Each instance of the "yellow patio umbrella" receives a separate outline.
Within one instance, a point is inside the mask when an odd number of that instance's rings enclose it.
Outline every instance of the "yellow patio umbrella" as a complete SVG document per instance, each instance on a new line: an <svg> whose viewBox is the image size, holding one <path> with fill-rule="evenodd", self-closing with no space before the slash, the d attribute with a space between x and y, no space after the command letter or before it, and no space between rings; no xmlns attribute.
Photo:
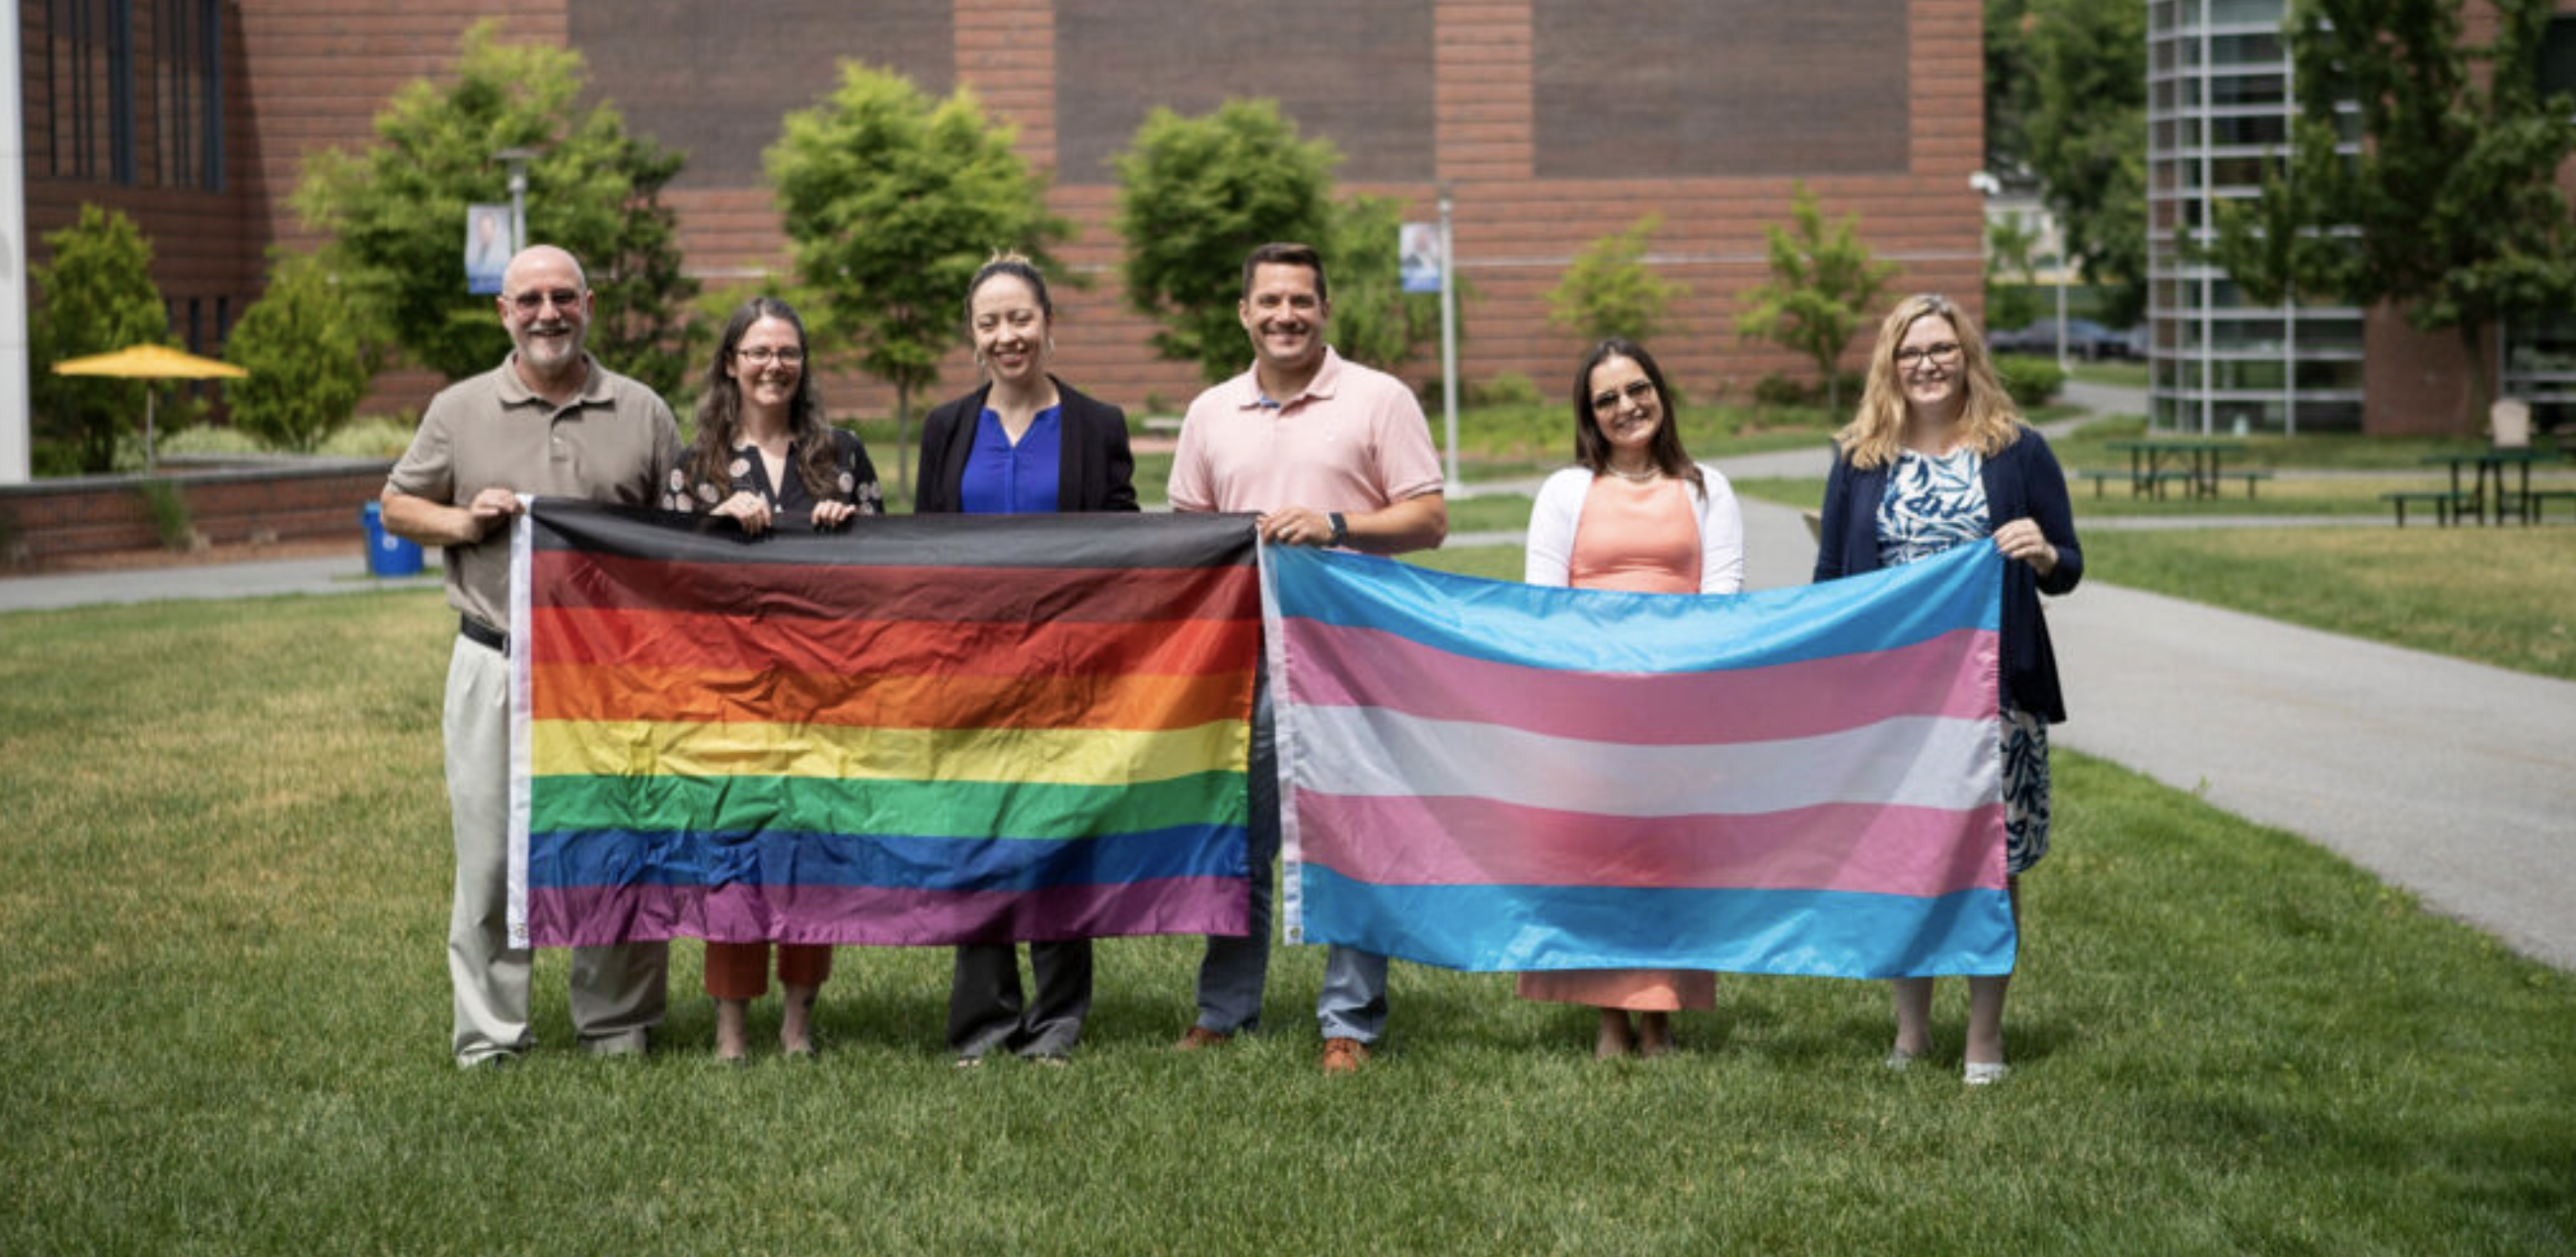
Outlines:
<svg viewBox="0 0 2576 1257"><path fill-rule="evenodd" d="M227 363L190 354L170 347L148 343L109 353L57 362L51 369L57 375L115 377L151 380L171 379L247 378L248 371ZM144 448L147 472L154 470L154 426L156 393L147 385L147 409Z"/></svg>

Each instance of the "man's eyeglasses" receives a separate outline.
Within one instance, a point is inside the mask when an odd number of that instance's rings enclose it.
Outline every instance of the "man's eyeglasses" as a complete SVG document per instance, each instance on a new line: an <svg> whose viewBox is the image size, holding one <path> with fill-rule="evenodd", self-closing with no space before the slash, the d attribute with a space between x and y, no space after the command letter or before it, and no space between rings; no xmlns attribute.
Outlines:
<svg viewBox="0 0 2576 1257"><path fill-rule="evenodd" d="M573 310L585 295L573 289L558 289L550 291L523 291L510 298L516 309L524 314L537 313L548 301L559 310Z"/></svg>
<svg viewBox="0 0 2576 1257"><path fill-rule="evenodd" d="M780 365L793 366L801 364L805 356L804 351L794 347L781 347L775 348L763 346L739 349L735 352L740 360L757 365L766 366L774 361Z"/></svg>
<svg viewBox="0 0 2576 1257"><path fill-rule="evenodd" d="M1893 355L1895 363L1901 368L1910 367L1927 360L1939 364L1946 364L1959 358L1963 346L1955 342L1942 342L1927 346L1899 348Z"/></svg>
<svg viewBox="0 0 2576 1257"><path fill-rule="evenodd" d="M1639 379L1631 382L1622 390L1605 391L1594 396L1590 403L1597 414L1616 410L1623 395L1629 400L1643 406L1649 403L1656 395L1651 381Z"/></svg>

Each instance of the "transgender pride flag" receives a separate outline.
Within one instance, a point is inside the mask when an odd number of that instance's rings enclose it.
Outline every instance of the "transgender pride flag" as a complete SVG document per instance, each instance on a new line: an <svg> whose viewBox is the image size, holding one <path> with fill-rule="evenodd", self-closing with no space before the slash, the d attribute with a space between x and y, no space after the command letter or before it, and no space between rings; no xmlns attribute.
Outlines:
<svg viewBox="0 0 2576 1257"><path fill-rule="evenodd" d="M863 519L838 532L743 536L732 523L540 499L516 526L514 560L511 930L523 946L587 945L687 936L730 942L925 944L1163 933L1244 933L1248 916L1245 777L1259 621L1252 527L1244 516L1039 515Z"/></svg>
<svg viewBox="0 0 2576 1257"><path fill-rule="evenodd" d="M1518 971L1642 967L1874 978L2010 971L2015 943L2005 889L1997 645L2002 559L1981 544L1916 564L1810 587L1719 598L1539 588L1453 576L1379 559L1289 547L1265 548L1263 582L1282 791L1285 929L1291 941L1334 943L1462 971Z"/></svg>

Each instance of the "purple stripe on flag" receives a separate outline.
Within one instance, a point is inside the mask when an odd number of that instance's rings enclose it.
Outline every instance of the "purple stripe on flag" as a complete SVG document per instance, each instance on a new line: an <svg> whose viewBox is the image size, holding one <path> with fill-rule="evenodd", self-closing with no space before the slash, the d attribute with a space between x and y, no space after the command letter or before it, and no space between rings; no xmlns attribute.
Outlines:
<svg viewBox="0 0 2576 1257"><path fill-rule="evenodd" d="M873 945L945 945L970 942L1044 941L1151 934L1244 935L1248 920L1248 884L1240 878L1192 877L1123 884L1067 886L1018 891L931 891L873 886L600 886L529 890L528 917L532 946L583 946L689 937L714 941Z"/></svg>
<svg viewBox="0 0 2576 1257"><path fill-rule="evenodd" d="M1586 673L1500 663L1456 654L1382 630L1293 618L1283 621L1285 653L1290 662L1288 702L1317 706L1373 706L1434 719L1494 724L1575 739L1636 745L1714 745L1810 737L1909 714L1991 720L1998 700L1991 683L1998 635L1989 630L1963 629L1893 650L1724 671L1667 673Z"/></svg>
<svg viewBox="0 0 2576 1257"><path fill-rule="evenodd" d="M1961 811L1896 805L1830 804L1768 814L1634 818L1535 808L1478 798L1334 796L1303 788L1294 793L1305 859L1357 882L1381 885L1475 885L1848 891L1928 898L1976 888L2001 889L2005 884L2001 804ZM1963 832L1993 833L1997 840L1983 845L1957 841Z"/></svg>

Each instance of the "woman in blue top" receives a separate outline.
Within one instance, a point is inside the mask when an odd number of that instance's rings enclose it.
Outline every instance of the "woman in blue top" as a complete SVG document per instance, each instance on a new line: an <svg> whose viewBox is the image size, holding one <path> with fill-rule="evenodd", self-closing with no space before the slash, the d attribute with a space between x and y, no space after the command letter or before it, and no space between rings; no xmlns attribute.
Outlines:
<svg viewBox="0 0 2576 1257"><path fill-rule="evenodd" d="M2049 818L2047 724L2064 721L2062 698L2038 595L2069 593L2081 578L2082 560L2061 470L2042 436L2024 424L1996 378L1976 326L1946 299L1928 294L1903 300L1881 326L1858 415L1836 435L1837 457L1825 492L1816 581L1915 561L1988 536L2008 560L2001 617L2008 883L2018 924L2017 876L2046 854ZM1990 1083L2004 1076L2001 1025L2008 975L1969 977L1970 1007L1964 1078L1970 1086ZM1900 1069L1929 1050L1930 978L1895 981L1896 1037L1887 1065Z"/></svg>
<svg viewBox="0 0 2576 1257"><path fill-rule="evenodd" d="M1000 514L1139 510L1125 420L1122 410L1084 395L1047 373L1052 350L1053 311L1045 279L1025 257L998 253L971 280L966 299L967 329L985 386L934 410L926 419L916 492L916 513ZM1070 1058L1091 999L1092 947L1088 938L1029 944L1036 1002L1024 1007L1015 947L1009 942L969 944L957 948L946 1041L962 1067L974 1065L996 1047L1049 1063Z"/></svg>

